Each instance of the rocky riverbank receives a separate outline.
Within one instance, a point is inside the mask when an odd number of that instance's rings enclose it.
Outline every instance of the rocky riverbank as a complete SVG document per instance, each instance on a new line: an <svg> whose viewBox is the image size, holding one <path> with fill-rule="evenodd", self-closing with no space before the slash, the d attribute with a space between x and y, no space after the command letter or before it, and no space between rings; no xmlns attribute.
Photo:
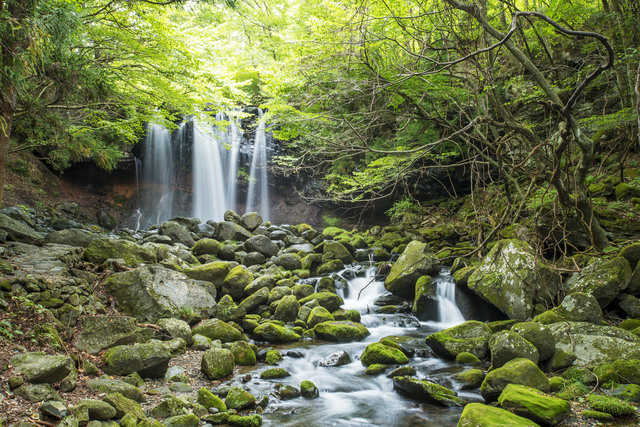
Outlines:
<svg viewBox="0 0 640 427"><path fill-rule="evenodd" d="M98 226L7 207L0 212L1 267L0 334L2 340L0 409L6 414L2 425L112 425L133 426L224 425L251 426L265 424L281 402L298 399L305 406L326 392L306 377L291 385L290 360L309 357L308 343L367 343L313 360L318 366L363 366L357 375L387 378L396 393L425 407L452 407L460 425L494 425L491 420L510 419L511 425L564 425L586 417L605 420L616 416L629 423L640 400L640 282L640 244L632 244L605 255L581 258L575 273L549 265L525 242L515 239L492 242L490 251L483 259L448 258L458 243L438 240L439 231L409 227L376 227L363 232L329 228L319 231L305 224L276 226L251 213L240 216L229 210L223 222L202 223L199 219L177 217L147 231L124 230L116 234ZM383 334L362 318L374 313L398 319L405 326L438 319L436 280L443 264L450 264L458 288L457 301L467 322L416 338L422 330L414 328L413 337ZM349 280L366 276L368 267L376 267L371 282L383 283L389 293L362 310L345 307ZM429 360L450 361L456 372L444 377L427 369ZM576 408L587 403L592 412L576 413Z"/></svg>

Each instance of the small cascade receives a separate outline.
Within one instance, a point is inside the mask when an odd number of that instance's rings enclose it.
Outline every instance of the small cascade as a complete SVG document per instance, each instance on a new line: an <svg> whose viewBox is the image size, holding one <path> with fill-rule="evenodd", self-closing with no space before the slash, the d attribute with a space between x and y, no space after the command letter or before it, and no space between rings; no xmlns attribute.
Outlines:
<svg viewBox="0 0 640 427"><path fill-rule="evenodd" d="M231 117L229 121L230 123L227 130L225 144L228 145L225 156L228 160L226 161L227 169L226 175L227 185L227 195L226 204L227 208L236 211L237 207L237 183L238 167L240 146L242 141L243 133L238 124L238 119Z"/></svg>
<svg viewBox="0 0 640 427"><path fill-rule="evenodd" d="M173 205L173 187L172 189L174 164L173 150L171 136L167 129L159 125L151 124L148 127L144 142L144 164L142 168L143 181L153 195L149 198L154 202L147 208L156 212L155 219L156 223L159 224L171 218Z"/></svg>
<svg viewBox="0 0 640 427"><path fill-rule="evenodd" d="M455 296L456 286L452 276L448 270L443 270L436 279L437 291L436 295L438 303L439 322L446 325L455 325L463 323L465 320L455 301Z"/></svg>
<svg viewBox="0 0 640 427"><path fill-rule="evenodd" d="M249 184L246 208L246 212L251 212L256 210L259 205L259 213L265 221L269 219L269 203L268 190L267 167L267 142L266 123L262 120L263 116L263 109L258 109L259 118L258 119L258 127L256 132L254 148L249 177Z"/></svg>
<svg viewBox="0 0 640 427"><path fill-rule="evenodd" d="M214 127L194 123L193 142L193 216L205 221L209 220L222 221L226 210L226 201L225 182L223 174L223 157L227 152L221 141L226 138L226 132ZM224 120L224 116L220 112L215 119Z"/></svg>

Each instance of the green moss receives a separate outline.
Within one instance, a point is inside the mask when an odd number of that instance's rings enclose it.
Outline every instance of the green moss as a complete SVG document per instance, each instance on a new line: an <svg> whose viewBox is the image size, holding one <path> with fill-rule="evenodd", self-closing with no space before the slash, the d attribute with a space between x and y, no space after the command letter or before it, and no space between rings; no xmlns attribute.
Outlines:
<svg viewBox="0 0 640 427"><path fill-rule="evenodd" d="M562 399L567 400L575 400L581 397L586 395L591 392L591 388L579 382L566 384L559 392L555 393L556 396Z"/></svg>
<svg viewBox="0 0 640 427"><path fill-rule="evenodd" d="M465 406L459 421L459 426L498 426L521 427L540 427L539 425L526 418L521 417L506 410L478 403L472 403Z"/></svg>
<svg viewBox="0 0 640 427"><path fill-rule="evenodd" d="M397 348L390 347L382 343L372 343L367 346L361 357L361 363L365 366L369 366L375 364L403 364L408 362L408 357Z"/></svg>
<svg viewBox="0 0 640 427"><path fill-rule="evenodd" d="M344 342L357 341L361 340L370 334L367 328L357 322L343 321L328 321L315 325L314 330L315 334L320 338L336 342Z"/></svg>
<svg viewBox="0 0 640 427"><path fill-rule="evenodd" d="M635 414L638 409L634 406L617 398L611 396L597 395L593 394L587 397L587 402L594 410L610 414L614 416L630 416Z"/></svg>
<svg viewBox="0 0 640 427"><path fill-rule="evenodd" d="M588 418L596 419L596 420L608 422L609 421L613 421L614 417L610 414L604 412L589 410L584 410L579 414L582 416Z"/></svg>
<svg viewBox="0 0 640 427"><path fill-rule="evenodd" d="M303 397L308 398L315 398L319 396L319 391L318 389L313 382L306 380L301 382L300 387L301 393Z"/></svg>
<svg viewBox="0 0 640 427"><path fill-rule="evenodd" d="M457 355L455 360L457 363L466 364L475 364L480 362L480 359L479 359L474 355L470 353L466 352L462 352Z"/></svg>
<svg viewBox="0 0 640 427"><path fill-rule="evenodd" d="M253 395L239 387L233 387L229 392L227 396L225 401L228 409L233 409L240 410L249 408L253 408L255 405L255 398Z"/></svg>
<svg viewBox="0 0 640 427"><path fill-rule="evenodd" d="M625 319L618 327L628 331L631 331L635 329L640 327L640 319Z"/></svg>
<svg viewBox="0 0 640 427"><path fill-rule="evenodd" d="M564 378L558 376L554 376L549 379L550 392L554 393L559 391L564 387L565 383L565 382Z"/></svg>
<svg viewBox="0 0 640 427"><path fill-rule="evenodd" d="M261 379L278 379L290 376L290 373L284 369L280 368L273 368L262 372L260 376Z"/></svg>
<svg viewBox="0 0 640 427"><path fill-rule="evenodd" d="M206 388L203 387L199 389L197 398L196 402L201 405L208 409L211 408L215 408L221 412L226 412L227 408L223 400L218 397Z"/></svg>
<svg viewBox="0 0 640 427"><path fill-rule="evenodd" d="M268 350L266 356L266 363L269 365L278 365L278 364L283 358L280 352L279 351L274 349L275 350Z"/></svg>
<svg viewBox="0 0 640 427"><path fill-rule="evenodd" d="M571 410L571 404L565 400L542 393L537 390L518 385L510 384L505 387L498 400L502 408L509 410L521 416L525 417L542 424L555 425L568 416Z"/></svg>
<svg viewBox="0 0 640 427"><path fill-rule="evenodd" d="M347 231L343 229L336 227L328 227L323 230L322 234L323 234L325 238L330 239L334 239L338 236L347 233Z"/></svg>
<svg viewBox="0 0 640 427"><path fill-rule="evenodd" d="M378 375L382 374L386 371L387 367L388 366L384 364L380 364L376 363L377 364L372 364L368 366L365 372L365 374L375 376L373 375Z"/></svg>

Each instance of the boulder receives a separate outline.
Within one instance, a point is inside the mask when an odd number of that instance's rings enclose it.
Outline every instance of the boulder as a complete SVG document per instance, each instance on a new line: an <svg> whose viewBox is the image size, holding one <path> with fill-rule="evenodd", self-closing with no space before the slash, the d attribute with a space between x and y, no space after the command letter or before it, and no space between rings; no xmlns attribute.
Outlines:
<svg viewBox="0 0 640 427"><path fill-rule="evenodd" d="M192 330L192 335L198 334L206 337L212 340L219 340L222 342L234 342L241 339L241 333L237 329L223 321L218 319L210 319L202 322L195 326Z"/></svg>
<svg viewBox="0 0 640 427"><path fill-rule="evenodd" d="M523 241L513 239L499 241L479 265L472 275L468 278L468 288L498 308L510 318L525 321L531 317L534 305L540 303L544 304L551 303L553 298L557 293L560 282L560 276L539 258L529 244Z"/></svg>
<svg viewBox="0 0 640 427"><path fill-rule="evenodd" d="M478 403L471 403L465 406L458 423L458 426L489 427L540 427L539 425L526 418L521 417L506 410Z"/></svg>
<svg viewBox="0 0 640 427"><path fill-rule="evenodd" d="M229 221L225 221L220 223L216 231L216 238L221 241L231 240L240 241L245 241L251 237L251 233L244 228L237 224Z"/></svg>
<svg viewBox="0 0 640 427"><path fill-rule="evenodd" d="M171 238L172 243L180 243L184 245L188 248L192 248L194 246L195 242L190 233L188 229L184 227L177 222L173 221L167 221L159 227L159 234L167 236Z"/></svg>
<svg viewBox="0 0 640 427"><path fill-rule="evenodd" d="M386 365L391 364L403 364L408 362L407 356L398 348L386 345L380 342L376 342L368 345L361 356L361 362L364 366L368 366L376 364L382 364Z"/></svg>
<svg viewBox="0 0 640 427"><path fill-rule="evenodd" d="M632 270L636 271L635 270L637 266L640 261L640 243L633 243L623 248L618 254L618 258L619 257L625 258L628 262Z"/></svg>
<svg viewBox="0 0 640 427"><path fill-rule="evenodd" d="M465 371L453 374L451 377L452 380L460 384L460 390L471 390L476 389L480 387L485 377L485 375L482 370L478 369L467 369Z"/></svg>
<svg viewBox="0 0 640 427"><path fill-rule="evenodd" d="M321 359L318 363L319 366L328 367L336 367L346 365L352 363L352 359L346 351L342 351L337 353L334 353Z"/></svg>
<svg viewBox="0 0 640 427"><path fill-rule="evenodd" d="M301 394L304 398L311 399L319 397L319 391L318 389L313 382L306 380L301 382L300 387Z"/></svg>
<svg viewBox="0 0 640 427"><path fill-rule="evenodd" d="M294 295L287 295L282 298L279 303L275 311L273 318L275 320L286 322L288 322L296 320L298 313L300 309L300 305Z"/></svg>
<svg viewBox="0 0 640 427"><path fill-rule="evenodd" d="M257 310L260 305L265 304L268 300L270 292L268 287L263 287L258 290L254 293L243 300L238 306L239 307L244 308L246 313L253 313Z"/></svg>
<svg viewBox="0 0 640 427"><path fill-rule="evenodd" d="M338 259L342 261L346 265L353 263L355 260L352 255L350 251L340 242L332 241L324 243L323 250L324 255L331 253L330 259Z"/></svg>
<svg viewBox="0 0 640 427"><path fill-rule="evenodd" d="M68 356L54 356L48 355L43 352L33 352L11 356L10 362L14 367L16 373L24 375L25 379L32 384L43 383L53 383L61 380L75 370L75 365L72 359Z"/></svg>
<svg viewBox="0 0 640 427"><path fill-rule="evenodd" d="M631 280L632 271L628 261L622 257L617 257L610 260L597 260L579 272L575 273L566 281L565 286L566 290L570 294L577 292L591 294L596 298L601 308L604 308L613 301L618 294L627 288Z"/></svg>
<svg viewBox="0 0 640 427"><path fill-rule="evenodd" d="M198 396L196 402L204 407L208 410L212 408L216 409L220 412L226 412L227 408L224 402L217 396L212 393L209 389L203 387L198 390Z"/></svg>
<svg viewBox="0 0 640 427"><path fill-rule="evenodd" d="M468 321L460 325L432 334L426 338L426 343L435 353L444 358L452 360L460 353L465 352L470 353L480 359L486 358L489 350L489 340L492 334L491 329L484 323L477 321Z"/></svg>
<svg viewBox="0 0 640 427"><path fill-rule="evenodd" d="M213 284L217 290L221 289L225 279L231 270L231 263L224 261L219 262L212 262L197 266L182 269L182 273L191 279L207 281Z"/></svg>
<svg viewBox="0 0 640 427"><path fill-rule="evenodd" d="M155 266L150 266L109 276L105 283L106 290L114 297L120 308L140 321L148 321L154 323L161 318L183 318L190 323L211 316L215 306L216 288L209 282L190 279L182 273Z"/></svg>
<svg viewBox="0 0 640 427"><path fill-rule="evenodd" d="M262 224L263 220L262 216L257 212L251 212L243 214L241 218L239 224L247 230L252 232L256 229Z"/></svg>
<svg viewBox="0 0 640 427"><path fill-rule="evenodd" d="M611 363L606 363L596 366L593 371L597 378L600 384L602 384L610 382L620 384L631 384L640 385L640 360L634 359L628 360L624 360L616 360Z"/></svg>
<svg viewBox="0 0 640 427"><path fill-rule="evenodd" d="M239 265L232 269L224 279L221 291L223 295L229 295L236 301L240 301L245 295L244 289L253 281L254 277L252 273L247 270L245 266Z"/></svg>
<svg viewBox="0 0 640 427"><path fill-rule="evenodd" d="M429 381L419 380L409 376L397 376L393 378L393 385L394 389L412 398L428 402L428 403L453 407L464 407L464 402L458 397L457 393L444 387Z"/></svg>
<svg viewBox="0 0 640 427"><path fill-rule="evenodd" d="M178 338L182 339L186 342L187 346L191 346L193 343L193 339L191 329L188 323L180 319L168 318L164 318L158 320L156 324L161 330L165 334L169 337L174 338Z"/></svg>
<svg viewBox="0 0 640 427"><path fill-rule="evenodd" d="M135 266L147 264L155 264L157 261L156 255L149 250L137 244L127 240L121 239L97 238L92 240L85 250L84 255L85 259L91 263L100 264L104 263L108 259L124 259L125 263L130 266Z"/></svg>
<svg viewBox="0 0 640 427"><path fill-rule="evenodd" d="M336 342L343 342L360 341L370 334L367 328L358 323L349 321L327 321L316 325L313 330L318 338Z"/></svg>
<svg viewBox="0 0 640 427"><path fill-rule="evenodd" d="M567 321L578 322L588 322L599 326L602 322L602 310L596 298L590 294L577 292L566 296L560 305L553 309L542 313L536 316L532 321L545 325L549 325L554 323Z"/></svg>
<svg viewBox="0 0 640 427"><path fill-rule="evenodd" d="M12 390L14 394L23 398L31 402L56 401L62 402L63 400L50 384L46 384L23 385Z"/></svg>
<svg viewBox="0 0 640 427"><path fill-rule="evenodd" d="M114 347L107 351L103 357L104 372L110 375L128 375L135 372L144 378L159 378L164 376L168 368L168 364L171 359L171 355L164 345L152 343L150 344L125 345Z"/></svg>
<svg viewBox="0 0 640 427"><path fill-rule="evenodd" d="M201 369L210 380L219 380L233 373L235 359L233 353L227 349L222 349L214 348L204 352L201 361Z"/></svg>
<svg viewBox="0 0 640 427"><path fill-rule="evenodd" d="M538 351L540 361L544 361L553 355L555 348L555 338L548 328L536 322L524 322L516 324L512 327L511 331L516 333L527 341L535 346Z"/></svg>
<svg viewBox="0 0 640 427"><path fill-rule="evenodd" d="M567 353L573 352L576 356L575 365L583 367L591 367L599 364L612 362L619 359L627 360L640 358L640 338L632 333L616 327L606 326L599 326L582 322L564 322L548 325L556 340L556 352L561 351Z"/></svg>
<svg viewBox="0 0 640 427"><path fill-rule="evenodd" d="M299 340L301 337L291 329L279 325L271 322L265 322L256 327L253 332L254 337L258 340L262 340L275 343L284 342L290 342Z"/></svg>
<svg viewBox="0 0 640 427"><path fill-rule="evenodd" d="M87 316L79 319L81 327L81 331L77 336L75 342L75 347L80 351L85 351L90 354L97 354L104 350L117 346L131 344L137 341L137 328L135 319L131 317L117 316Z"/></svg>
<svg viewBox="0 0 640 427"><path fill-rule="evenodd" d="M393 265L389 274L385 280L384 286L388 291L401 296L410 297L414 296L416 282L421 276L430 275L434 275L440 272L441 268L440 260L433 254L430 246L426 243L421 243L417 241L412 241L407 246L403 253Z"/></svg>
<svg viewBox="0 0 640 427"><path fill-rule="evenodd" d="M4 230L7 234L7 239L10 240L32 245L41 246L44 242L43 236L25 224L10 217L4 214L0 213L0 230Z"/></svg>
<svg viewBox="0 0 640 427"><path fill-rule="evenodd" d="M545 425L556 425L569 416L571 412L571 404L567 401L527 387L522 385L508 384L504 389L498 398L498 402L502 408L507 410L515 414L529 419L535 422Z"/></svg>
<svg viewBox="0 0 640 427"><path fill-rule="evenodd" d="M211 255L215 256L219 253L220 247L220 243L214 239L206 238L200 240L196 242L192 249L192 253L196 256L205 255Z"/></svg>
<svg viewBox="0 0 640 427"><path fill-rule="evenodd" d="M292 253L286 253L281 255L275 260L275 264L285 269L290 271L297 270L301 268L301 261L300 257L296 254Z"/></svg>
<svg viewBox="0 0 640 427"><path fill-rule="evenodd" d="M496 401L506 386L510 384L525 385L523 386L534 388L545 393L549 393L549 381L544 373L529 359L520 358L511 360L501 367L490 371L486 376L481 386L481 393L483 398L487 401Z"/></svg>
<svg viewBox="0 0 640 427"><path fill-rule="evenodd" d="M268 288L269 291L274 288L275 284L275 280L272 276L264 275L266 276L261 276L255 279L244 289L245 295L249 296L253 294L257 291L262 288Z"/></svg>
<svg viewBox="0 0 640 427"><path fill-rule="evenodd" d="M87 248L93 239L98 238L99 236L88 231L79 229L67 229L65 230L55 231L47 235L44 240L44 243L62 244L71 246Z"/></svg>
<svg viewBox="0 0 640 427"><path fill-rule="evenodd" d="M225 403L228 409L234 409L238 411L255 407L255 397L251 394L243 389L239 387L233 387L229 392L225 400Z"/></svg>
<svg viewBox="0 0 640 427"><path fill-rule="evenodd" d="M246 249L250 252L258 252L262 254L266 257L270 257L278 255L279 250L278 246L272 241L267 237L263 235L255 235L246 240L244 244Z"/></svg>
<svg viewBox="0 0 640 427"><path fill-rule="evenodd" d="M77 404L69 408L79 419L83 419L87 421L92 420L106 421L115 417L117 411L111 405L103 401L91 399L81 399Z"/></svg>
<svg viewBox="0 0 640 427"><path fill-rule="evenodd" d="M256 364L256 356L254 351L249 343L245 341L237 341L232 344L231 348L234 358L235 364L243 366L254 365Z"/></svg>
<svg viewBox="0 0 640 427"><path fill-rule="evenodd" d="M505 331L496 332L489 340L489 346L491 353L491 360L493 368L498 368L503 366L509 361L518 358L526 358L537 364L539 360L539 354L535 346L513 331Z"/></svg>
<svg viewBox="0 0 640 427"><path fill-rule="evenodd" d="M239 323L241 318L243 318L246 314L246 310L244 307L240 307L234 302L230 295L225 295L218 303L215 308L213 315L214 317L226 322L232 321L238 323Z"/></svg>
<svg viewBox="0 0 640 427"><path fill-rule="evenodd" d="M96 218L98 225L108 230L114 230L117 225L117 221L113 216L106 212L101 210L96 210Z"/></svg>
<svg viewBox="0 0 640 427"><path fill-rule="evenodd" d="M322 323L328 321L335 321L334 317L328 310L321 306L316 307L312 308L306 320L307 325L310 329L314 328L317 324Z"/></svg>
<svg viewBox="0 0 640 427"><path fill-rule="evenodd" d="M107 379L95 379L87 381L87 385L89 389L97 392L109 394L112 393L119 393L129 399L131 399L137 402L144 402L144 395L141 389L122 381Z"/></svg>
<svg viewBox="0 0 640 427"><path fill-rule="evenodd" d="M260 374L260 378L263 379L267 380L274 379L279 379L291 376L289 372L284 369L280 368L271 368L273 369L268 369L264 371Z"/></svg>
<svg viewBox="0 0 640 427"><path fill-rule="evenodd" d="M298 301L302 307L308 302L315 300L317 300L319 304L331 312L336 311L339 307L345 303L342 298L335 294L330 292L322 292L318 293L315 293Z"/></svg>
<svg viewBox="0 0 640 427"><path fill-rule="evenodd" d="M127 414L133 414L138 421L145 419L146 417L140 404L134 400L130 399L119 393L111 393L102 400L110 405L116 410L115 418L120 419Z"/></svg>
<svg viewBox="0 0 640 427"><path fill-rule="evenodd" d="M439 303L437 297L437 284L433 283L430 276L425 275L420 277L417 281L415 287L415 294L414 303L412 309L412 314L420 320L425 321L439 321Z"/></svg>
<svg viewBox="0 0 640 427"><path fill-rule="evenodd" d="M615 301L618 307L624 311L630 318L640 318L640 300L634 296L626 293L622 293L616 296Z"/></svg>

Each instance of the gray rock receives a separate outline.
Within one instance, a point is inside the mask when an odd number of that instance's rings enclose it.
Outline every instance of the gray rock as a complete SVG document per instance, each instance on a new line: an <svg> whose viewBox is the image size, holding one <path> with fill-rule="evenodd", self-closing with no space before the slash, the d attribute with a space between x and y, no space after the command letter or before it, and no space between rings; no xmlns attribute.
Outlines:
<svg viewBox="0 0 640 427"><path fill-rule="evenodd" d="M226 221L227 221L239 224L241 220L241 218L239 214L232 210L226 210L223 216L225 222Z"/></svg>
<svg viewBox="0 0 640 427"><path fill-rule="evenodd" d="M96 218L99 225L104 228L110 230L114 230L117 225L116 219L108 213L99 209L96 213Z"/></svg>
<svg viewBox="0 0 640 427"><path fill-rule="evenodd" d="M254 313L259 306L267 302L270 294L270 291L268 287L262 287L243 300L238 306L244 308L246 313Z"/></svg>
<svg viewBox="0 0 640 427"><path fill-rule="evenodd" d="M489 339L489 346L491 353L491 361L494 368L498 368L503 366L509 361L518 358L526 358L537 364L539 360L539 354L535 346L523 338L518 334L512 331L505 330L496 333Z"/></svg>
<svg viewBox="0 0 640 427"><path fill-rule="evenodd" d="M93 239L100 237L101 236L85 230L75 229L65 229L67 230L55 231L47 235L44 240L45 243L54 243L87 248Z"/></svg>
<svg viewBox="0 0 640 427"><path fill-rule="evenodd" d="M612 302L619 293L626 289L631 280L632 272L628 261L622 257L618 257L605 261L599 259L579 272L574 274L567 280L566 284L567 292L571 294L576 292L592 294L597 300L601 308L605 308L608 304Z"/></svg>
<svg viewBox="0 0 640 427"><path fill-rule="evenodd" d="M89 245L85 250L84 255L87 261L97 264L101 264L110 259L124 259L125 263L130 266L135 266L143 264L153 264L158 261L154 253L133 242L121 239L96 238L91 241Z"/></svg>
<svg viewBox="0 0 640 427"><path fill-rule="evenodd" d="M105 287L123 310L141 321L155 322L161 318L184 318L190 322L210 317L215 306L216 289L211 283L203 281L190 279L182 273L159 267L146 267L111 275L105 283Z"/></svg>
<svg viewBox="0 0 640 427"><path fill-rule="evenodd" d="M76 348L80 351L85 351L90 354L97 354L104 350L121 345L131 344L137 341L137 328L135 319L131 317L117 316L87 316L81 318L80 321L82 328L76 339L75 344Z"/></svg>
<svg viewBox="0 0 640 427"><path fill-rule="evenodd" d="M269 238L263 235L257 235L247 239L245 243L245 247L248 251L253 252L253 251L258 252L262 254L266 257L269 257L277 255L279 250L276 244L272 242Z"/></svg>
<svg viewBox="0 0 640 427"><path fill-rule="evenodd" d="M297 254L293 254L289 253L290 254L285 254L281 255L276 259L275 264L282 267L286 270L291 270L289 271L300 269L302 264L300 258Z"/></svg>
<svg viewBox="0 0 640 427"><path fill-rule="evenodd" d="M61 402L57 401L49 401L40 405L38 409L40 413L46 416L55 418L60 419L64 418L67 414L67 409L65 405Z"/></svg>
<svg viewBox="0 0 640 427"><path fill-rule="evenodd" d="M621 293L616 297L616 301L619 307L631 318L640 318L640 300L633 296L625 293Z"/></svg>
<svg viewBox="0 0 640 427"><path fill-rule="evenodd" d="M104 370L106 374L115 375L127 375L135 372L142 377L159 378L164 376L168 368L168 364L171 359L171 355L165 346L161 344L140 344L138 345L125 345L115 347L107 351L103 357Z"/></svg>
<svg viewBox="0 0 640 427"><path fill-rule="evenodd" d="M43 236L25 224L14 219L4 214L0 214L0 230L6 231L7 235L7 240L15 241L33 245L41 246L44 242Z"/></svg>
<svg viewBox="0 0 640 427"><path fill-rule="evenodd" d="M547 325L559 322L569 321L578 322L588 322L599 326L602 322L602 310L596 298L590 294L577 292L566 296L560 306L542 313L533 319L536 322Z"/></svg>
<svg viewBox="0 0 640 427"><path fill-rule="evenodd" d="M168 318L162 318L164 319L159 319L156 323L157 326L161 328L163 333L167 334L170 338L181 338L186 342L187 346L191 346L193 343L193 339L191 329L188 323L180 319Z"/></svg>
<svg viewBox="0 0 640 427"><path fill-rule="evenodd" d="M460 325L440 331L431 335L426 338L426 343L435 353L444 358L454 360L459 353L466 352L470 353L481 359L485 358L489 351L489 340L492 335L491 329L484 323L477 321L468 321Z"/></svg>
<svg viewBox="0 0 640 427"><path fill-rule="evenodd" d="M23 398L32 402L57 401L63 402L63 400L55 390L48 384L37 384L33 385L24 385L11 391L17 395Z"/></svg>
<svg viewBox="0 0 640 427"><path fill-rule="evenodd" d="M318 365L325 367L334 367L346 365L352 363L352 359L346 351L342 351L337 353L334 353L318 361Z"/></svg>
<svg viewBox="0 0 640 427"><path fill-rule="evenodd" d="M201 362L201 369L209 379L214 380L221 379L231 374L233 371L235 361L232 351L225 349L211 349L204 352Z"/></svg>
<svg viewBox="0 0 640 427"><path fill-rule="evenodd" d="M293 321L297 318L298 312L300 308L300 305L294 295L285 295L280 301L276 309L274 315L272 319L286 322Z"/></svg>
<svg viewBox="0 0 640 427"><path fill-rule="evenodd" d="M251 237L251 233L236 223L227 221L220 223L218 228L216 232L216 238L221 241L232 240L241 241L245 241Z"/></svg>
<svg viewBox="0 0 640 427"><path fill-rule="evenodd" d="M185 245L186 247L191 248L194 246L195 242L191 236L188 229L182 226L178 223L173 221L167 221L161 225L159 229L161 234L170 237L173 243L180 243Z"/></svg>
<svg viewBox="0 0 640 427"><path fill-rule="evenodd" d="M251 212L249 213L245 213L241 218L239 224L247 230L252 232L262 224L263 220L258 212Z"/></svg>
<svg viewBox="0 0 640 427"><path fill-rule="evenodd" d="M205 238L213 238L215 237L216 229L215 227L209 224L205 224L201 223L201 224L196 225L193 230L196 233L200 235Z"/></svg>
<svg viewBox="0 0 640 427"><path fill-rule="evenodd" d="M454 407L464 407L464 402L458 397L457 393L444 387L429 381L422 381L409 376L398 376L393 378L393 385L394 389L413 398L425 401L432 404Z"/></svg>
<svg viewBox="0 0 640 427"><path fill-rule="evenodd" d="M23 374L27 381L34 384L41 383L52 383L60 381L76 369L73 360L68 356L52 356L48 355L43 352L33 352L31 353L21 354L11 357L10 362L14 367L16 373Z"/></svg>
<svg viewBox="0 0 640 427"><path fill-rule="evenodd" d="M544 361L553 355L555 348L555 338L548 328L535 322L524 322L516 324L512 327L511 331L516 333L535 346L538 351L540 361Z"/></svg>
<svg viewBox="0 0 640 427"><path fill-rule="evenodd" d="M212 340L209 338L199 334L194 334L193 337L193 343L191 347L194 350L201 351L205 351L211 348L211 344Z"/></svg>
<svg viewBox="0 0 640 427"><path fill-rule="evenodd" d="M90 390L108 394L115 393L120 393L124 396L137 402L144 402L144 394L139 388L122 381L107 379L95 379L87 381L87 385Z"/></svg>
<svg viewBox="0 0 640 427"><path fill-rule="evenodd" d="M440 261L436 258L428 244L415 241L411 241L407 246L403 253L392 267L390 273L385 280L385 288L389 291L400 296L413 297L415 292L415 284L419 277L426 275L433 275L438 273L441 269Z"/></svg>

